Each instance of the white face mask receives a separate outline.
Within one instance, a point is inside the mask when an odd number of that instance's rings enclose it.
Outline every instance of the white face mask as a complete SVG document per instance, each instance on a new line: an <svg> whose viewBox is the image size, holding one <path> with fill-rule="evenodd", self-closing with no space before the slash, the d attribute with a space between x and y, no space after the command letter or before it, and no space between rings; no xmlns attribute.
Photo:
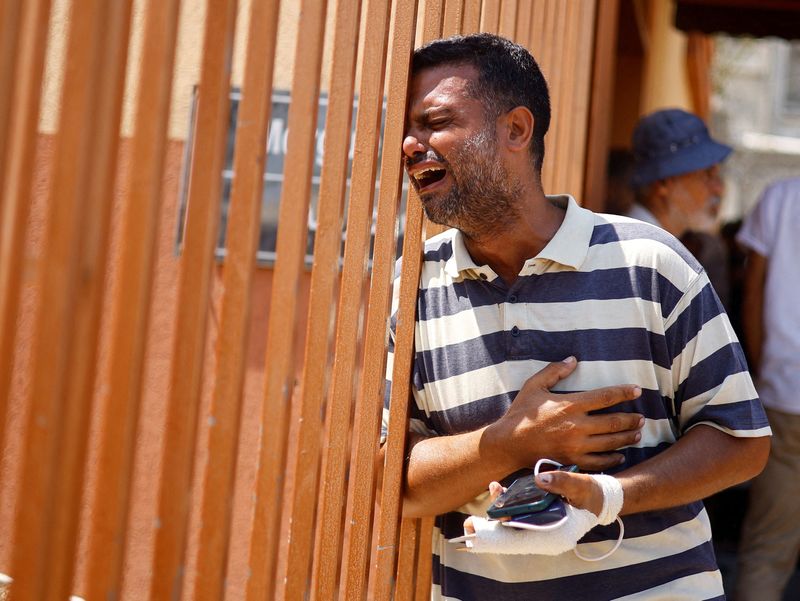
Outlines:
<svg viewBox="0 0 800 601"><path fill-rule="evenodd" d="M451 543L464 542L467 548L476 553L559 555L572 549L578 557L587 561L598 561L611 555L621 544L624 534L624 527L618 515L623 503L623 493L621 485L616 478L606 475L592 475L603 489L604 497L603 508L599 516L587 510L576 508L564 502L565 516L557 522L541 525L510 521L504 522L473 516L472 521L475 533L452 539ZM577 551L577 542L590 530L599 524L606 525L616 520L619 524L620 531L617 541L609 551L598 557L587 557ZM539 462L534 472L538 472Z"/></svg>
<svg viewBox="0 0 800 601"><path fill-rule="evenodd" d="M566 516L560 521L543 526L539 526L520 522L501 522L473 516L474 535L465 539L466 546L474 553L557 555L573 550L579 558L589 561L597 561L606 558L618 548L625 533L620 519L620 536L611 550L598 557L588 557L580 554L577 549L577 543L582 537L599 523L598 516L587 510L578 509L566 503Z"/></svg>

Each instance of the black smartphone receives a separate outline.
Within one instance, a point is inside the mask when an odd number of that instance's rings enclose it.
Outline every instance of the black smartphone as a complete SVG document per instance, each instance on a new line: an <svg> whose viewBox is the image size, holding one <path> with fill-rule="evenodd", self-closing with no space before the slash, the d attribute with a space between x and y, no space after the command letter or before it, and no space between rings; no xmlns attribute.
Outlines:
<svg viewBox="0 0 800 601"><path fill-rule="evenodd" d="M517 479L509 486L507 490L498 497L487 510L487 516L495 519L539 512L547 508L559 495L544 491L536 486L534 474L530 474ZM576 465L560 467L558 470L574 472L578 469Z"/></svg>
<svg viewBox="0 0 800 601"><path fill-rule="evenodd" d="M531 526L537 527L546 526L562 520L566 515L566 508L564 500L559 498L552 501L546 509L532 513L516 515L512 517L511 521L503 522L505 526L521 528L525 528Z"/></svg>

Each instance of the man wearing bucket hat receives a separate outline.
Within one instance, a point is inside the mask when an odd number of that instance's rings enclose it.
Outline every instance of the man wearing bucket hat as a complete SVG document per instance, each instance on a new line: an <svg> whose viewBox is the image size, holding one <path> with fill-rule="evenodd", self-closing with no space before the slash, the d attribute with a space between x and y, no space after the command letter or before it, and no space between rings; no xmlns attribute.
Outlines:
<svg viewBox="0 0 800 601"><path fill-rule="evenodd" d="M629 216L660 226L679 238L689 231L709 231L713 226L723 188L718 165L727 158L732 149L712 139L703 121L695 115L679 109L664 109L641 118L633 133L633 151L635 160L632 184L637 192L637 204Z"/></svg>
<svg viewBox="0 0 800 601"><path fill-rule="evenodd" d="M720 164L731 154L732 148L713 139L703 121L695 115L680 109L664 109L640 118L632 137L634 164L631 182L636 194L636 202L627 216L660 226L681 240L705 268L723 304L727 306L729 282L727 252L723 242L716 234L716 219L724 186L720 173Z"/></svg>

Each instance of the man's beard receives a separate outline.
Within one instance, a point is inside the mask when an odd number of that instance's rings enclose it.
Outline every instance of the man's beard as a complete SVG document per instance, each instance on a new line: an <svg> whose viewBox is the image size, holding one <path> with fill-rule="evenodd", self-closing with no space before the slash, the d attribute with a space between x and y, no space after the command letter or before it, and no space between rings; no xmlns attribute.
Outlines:
<svg viewBox="0 0 800 601"><path fill-rule="evenodd" d="M494 126L487 124L481 131L468 138L461 147L453 151L447 159L448 170L453 180L449 191L440 196L434 193L421 199L428 219L435 223L457 228L470 238L479 239L499 234L510 224L519 218L518 200L523 192L520 182L512 178L497 156Z"/></svg>

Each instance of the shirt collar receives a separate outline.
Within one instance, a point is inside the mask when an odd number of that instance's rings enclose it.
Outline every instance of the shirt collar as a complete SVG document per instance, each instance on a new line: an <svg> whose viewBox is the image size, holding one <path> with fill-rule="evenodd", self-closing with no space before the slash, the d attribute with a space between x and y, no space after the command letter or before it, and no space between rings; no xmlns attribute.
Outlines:
<svg viewBox="0 0 800 601"><path fill-rule="evenodd" d="M487 270L488 266L478 266L474 261L465 246L463 234L459 229L452 229L452 256L446 261L445 270L449 276L455 279L459 277L461 273L471 270L478 270L482 267Z"/></svg>
<svg viewBox="0 0 800 601"><path fill-rule="evenodd" d="M558 196L547 196L549 200L566 209L565 217L560 227L554 236L536 258L550 260L579 270L587 255L594 226L594 213L578 205L574 198L569 195L560 195Z"/></svg>
<svg viewBox="0 0 800 601"><path fill-rule="evenodd" d="M565 218L555 235L540 253L529 261L529 263L534 259L547 259L573 268L578 269L586 258L594 226L594 218L592 212L578 205L571 195L547 196L547 199L566 209ZM465 247L462 231L452 229L452 255L446 262L444 269L449 276L457 278L464 272L471 271L479 277L484 273L490 280L497 276L488 265L477 265Z"/></svg>
<svg viewBox="0 0 800 601"><path fill-rule="evenodd" d="M643 205L635 202L627 213L627 216L654 225L661 227L660 223L653 213Z"/></svg>

